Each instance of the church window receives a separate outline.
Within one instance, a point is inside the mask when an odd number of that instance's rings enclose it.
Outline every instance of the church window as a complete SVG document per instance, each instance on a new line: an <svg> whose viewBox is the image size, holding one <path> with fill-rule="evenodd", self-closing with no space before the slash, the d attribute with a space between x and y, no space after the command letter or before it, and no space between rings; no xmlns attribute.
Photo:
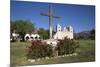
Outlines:
<svg viewBox="0 0 100 67"><path fill-rule="evenodd" d="M37 39L37 36L34 38Z"/></svg>
<svg viewBox="0 0 100 67"><path fill-rule="evenodd" d="M27 36L26 39L27 40L30 38Z"/></svg>

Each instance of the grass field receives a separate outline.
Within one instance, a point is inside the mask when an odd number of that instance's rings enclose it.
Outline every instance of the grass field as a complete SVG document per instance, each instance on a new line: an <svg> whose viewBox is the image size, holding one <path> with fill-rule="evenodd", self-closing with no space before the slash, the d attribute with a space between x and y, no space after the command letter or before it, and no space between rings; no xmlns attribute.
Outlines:
<svg viewBox="0 0 100 67"><path fill-rule="evenodd" d="M32 44L28 42L19 42L11 43L11 65L18 65L16 66L23 65L30 65L45 64L52 64L67 63L82 62L90 62L95 61L95 41L93 40L79 40L80 47L76 49L78 50L75 51L79 54L76 56L63 57L59 58L51 59L45 60L47 59L39 61L38 61L31 63L28 61L27 60L26 55L27 51L26 50L27 48L26 47Z"/></svg>

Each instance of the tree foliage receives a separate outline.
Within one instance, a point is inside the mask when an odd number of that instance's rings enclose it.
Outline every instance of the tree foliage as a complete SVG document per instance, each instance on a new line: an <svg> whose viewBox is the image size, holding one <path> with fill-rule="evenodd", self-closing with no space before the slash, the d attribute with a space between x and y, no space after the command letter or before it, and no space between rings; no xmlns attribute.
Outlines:
<svg viewBox="0 0 100 67"><path fill-rule="evenodd" d="M91 36L90 34L90 37L93 41L95 38L95 29L92 29L90 32Z"/></svg>
<svg viewBox="0 0 100 67"><path fill-rule="evenodd" d="M15 32L19 33L22 38L23 38L26 33L30 33L35 31L36 29L34 24L32 24L32 22L28 20L15 20L17 21L12 21L10 22L11 26L10 24L10 29L11 33L14 32ZM45 30L44 28L39 28L39 30L37 30L37 32L40 36L42 39L48 39L49 37L49 30ZM53 33L54 35L54 30Z"/></svg>
<svg viewBox="0 0 100 67"><path fill-rule="evenodd" d="M13 32L17 32L20 36L23 40L24 39L24 35L27 33L32 33L30 32L34 31L35 27L34 23L33 25L31 21L27 20L17 20L15 21L11 21L10 29L11 33Z"/></svg>
<svg viewBox="0 0 100 67"><path fill-rule="evenodd" d="M24 33L22 34L27 33L28 33L33 31L35 27L34 28L34 24L32 24L32 22L28 20L18 20L14 21L14 25L13 23L14 27L13 28L19 33Z"/></svg>
<svg viewBox="0 0 100 67"><path fill-rule="evenodd" d="M42 28L40 28L38 32L38 33L41 37L43 39L48 39L49 37L49 30L46 30ZM53 35L55 33L53 30Z"/></svg>
<svg viewBox="0 0 100 67"><path fill-rule="evenodd" d="M58 55L70 54L75 52L77 47L79 47L79 43L74 41L75 40L71 40L66 38L64 40L60 40L58 44Z"/></svg>

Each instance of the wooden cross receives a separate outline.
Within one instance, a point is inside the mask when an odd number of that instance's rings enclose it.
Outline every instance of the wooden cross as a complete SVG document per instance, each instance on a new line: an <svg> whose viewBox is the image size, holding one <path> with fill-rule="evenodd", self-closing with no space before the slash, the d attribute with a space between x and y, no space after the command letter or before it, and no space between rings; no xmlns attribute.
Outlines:
<svg viewBox="0 0 100 67"><path fill-rule="evenodd" d="M48 16L49 18L49 38L52 39L52 28L53 30L52 23L52 18L56 18L59 19L60 17L52 14L52 8L50 4L49 6L49 13L39 13L43 16Z"/></svg>

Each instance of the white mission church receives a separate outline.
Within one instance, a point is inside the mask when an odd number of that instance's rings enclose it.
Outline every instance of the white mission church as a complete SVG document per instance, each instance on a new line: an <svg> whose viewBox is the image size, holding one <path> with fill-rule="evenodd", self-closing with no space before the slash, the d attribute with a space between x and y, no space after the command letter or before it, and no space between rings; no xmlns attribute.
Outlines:
<svg viewBox="0 0 100 67"><path fill-rule="evenodd" d="M62 30L61 27L58 23L57 25L56 30L56 32L53 37L55 39L61 39L61 40L65 38L65 37L69 39L73 39L73 28L71 26L67 27L64 27Z"/></svg>
<svg viewBox="0 0 100 67"><path fill-rule="evenodd" d="M73 39L74 35L73 34L73 28L71 26L67 27L64 27L62 30L61 27L59 24L57 24L56 29L56 33L54 34L52 39L43 40L43 42L47 42L46 43L51 45L55 47L56 47L57 43L59 42L58 39L61 40L65 39L63 38Z"/></svg>

